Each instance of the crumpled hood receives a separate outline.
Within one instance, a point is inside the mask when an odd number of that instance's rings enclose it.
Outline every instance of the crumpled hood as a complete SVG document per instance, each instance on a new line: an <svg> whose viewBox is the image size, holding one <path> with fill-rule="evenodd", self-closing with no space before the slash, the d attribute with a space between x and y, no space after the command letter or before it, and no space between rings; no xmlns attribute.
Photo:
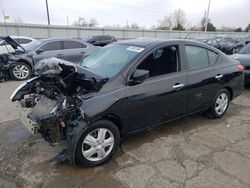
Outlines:
<svg viewBox="0 0 250 188"><path fill-rule="evenodd" d="M25 50L19 43L9 36L0 36L0 39L5 41L15 49L15 50L19 48L18 47L22 48L23 51L25 51Z"/></svg>
<svg viewBox="0 0 250 188"><path fill-rule="evenodd" d="M64 71L66 71L75 72L83 75L86 77L94 78L98 80L102 79L104 78L92 72L85 68L81 67L78 65L74 63L70 62L57 58L53 58L55 57L51 58L44 59L38 62L34 67L34 71L35 75L40 76L45 75L50 77L54 77L56 75L60 74Z"/></svg>

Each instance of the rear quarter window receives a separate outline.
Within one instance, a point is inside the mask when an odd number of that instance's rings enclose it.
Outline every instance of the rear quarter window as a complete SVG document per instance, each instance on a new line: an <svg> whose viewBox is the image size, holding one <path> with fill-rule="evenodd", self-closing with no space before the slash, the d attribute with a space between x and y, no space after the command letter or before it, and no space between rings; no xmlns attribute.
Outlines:
<svg viewBox="0 0 250 188"><path fill-rule="evenodd" d="M48 42L42 46L42 49L45 51L49 51L62 50L62 48L61 41L54 41L52 42Z"/></svg>
<svg viewBox="0 0 250 188"><path fill-rule="evenodd" d="M208 58L209 58L210 65L214 65L216 63L218 56L218 54L212 51L208 50L207 49L208 54Z"/></svg>

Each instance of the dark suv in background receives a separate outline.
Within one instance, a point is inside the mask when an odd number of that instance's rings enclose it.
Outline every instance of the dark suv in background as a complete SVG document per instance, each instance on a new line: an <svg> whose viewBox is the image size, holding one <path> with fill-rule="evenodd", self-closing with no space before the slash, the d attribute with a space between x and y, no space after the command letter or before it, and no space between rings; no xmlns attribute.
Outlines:
<svg viewBox="0 0 250 188"><path fill-rule="evenodd" d="M85 42L87 42L96 46L104 46L111 43L116 42L117 40L114 36L106 35L99 35L95 36L90 36L86 38L81 39Z"/></svg>

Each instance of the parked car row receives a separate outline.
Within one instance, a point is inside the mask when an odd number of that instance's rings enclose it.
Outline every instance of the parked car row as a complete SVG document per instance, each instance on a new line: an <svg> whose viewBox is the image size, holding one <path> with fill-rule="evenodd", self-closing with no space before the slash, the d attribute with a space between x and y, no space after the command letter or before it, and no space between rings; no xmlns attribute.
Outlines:
<svg viewBox="0 0 250 188"><path fill-rule="evenodd" d="M197 40L201 42L203 42L216 48L227 54L232 54L236 53L242 48L249 43L250 43L250 38L240 38L224 36L222 35L223 36L219 36L212 38L195 38L195 40Z"/></svg>
<svg viewBox="0 0 250 188"><path fill-rule="evenodd" d="M77 63L81 62L82 60L92 52L98 48L94 46L104 46L111 43L117 41L114 37L106 35L108 36L95 36L89 37L85 40L83 39L79 40L75 39L61 39L57 38L43 39L37 40L27 37L16 37L4 36L0 37L0 80L5 80L10 78L17 80L24 80L29 78L32 74L32 70L35 65L41 60L46 58L55 57Z"/></svg>

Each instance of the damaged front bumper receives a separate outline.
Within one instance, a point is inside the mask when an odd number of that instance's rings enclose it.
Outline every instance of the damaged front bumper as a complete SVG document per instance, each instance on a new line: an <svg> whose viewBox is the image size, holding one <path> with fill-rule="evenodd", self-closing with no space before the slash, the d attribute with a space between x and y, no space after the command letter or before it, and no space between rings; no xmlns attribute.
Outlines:
<svg viewBox="0 0 250 188"><path fill-rule="evenodd" d="M17 106L19 114L19 117L21 122L33 135L37 133L38 131L38 124L29 118L28 119L28 115L31 111L31 109L29 108L27 108L26 103L24 101L20 101Z"/></svg>
<svg viewBox="0 0 250 188"><path fill-rule="evenodd" d="M83 119L84 114L79 114L79 108L73 106L66 108L62 108L61 106L63 102L67 98L63 98L61 102L57 100L50 99L44 96L40 96L39 100L36 103L33 95L32 97L23 99L18 102L18 108L20 116L21 121L29 131L33 134L40 133L46 141L47 141L52 145L54 145L62 140L66 140L66 133L70 123L72 121L79 118Z"/></svg>
<svg viewBox="0 0 250 188"><path fill-rule="evenodd" d="M56 59L51 59L47 61L41 61L35 68L35 72L38 77L35 77L25 82L16 89L10 97L11 101L17 101L21 121L28 129L33 134L40 133L44 139L52 145L54 145L63 140L67 140L68 146L68 158L70 162L74 164L75 149L80 138L80 136L89 124L88 117L84 115L83 106L83 101L95 95L107 80L98 76L91 72L64 61Z"/></svg>
<svg viewBox="0 0 250 188"><path fill-rule="evenodd" d="M63 130L66 126L65 125L64 120L60 120L58 116L58 112L54 111L57 106L57 101L54 101L43 96L34 106L33 102L34 98L22 99L18 104L18 108L21 122L22 122L29 131L33 134L40 133L46 141L53 145L57 143L65 138L65 136L63 136Z"/></svg>
<svg viewBox="0 0 250 188"><path fill-rule="evenodd" d="M75 152L78 141L83 132L86 128L88 124L84 118L83 120L83 114L74 118L75 110L64 112L64 117L66 119L61 119L58 113L50 113L46 115L45 112L52 109L52 112L55 107L53 103L49 98L43 98L45 99L40 99L40 101L35 107L31 107L32 104L31 99L23 99L18 102L18 108L20 119L22 123L33 135L39 133L41 134L43 138L47 141L53 146L63 140L67 140L67 148L60 153L53 159L59 162L63 162L67 161L71 164L75 164ZM37 113L40 115L37 117Z"/></svg>

